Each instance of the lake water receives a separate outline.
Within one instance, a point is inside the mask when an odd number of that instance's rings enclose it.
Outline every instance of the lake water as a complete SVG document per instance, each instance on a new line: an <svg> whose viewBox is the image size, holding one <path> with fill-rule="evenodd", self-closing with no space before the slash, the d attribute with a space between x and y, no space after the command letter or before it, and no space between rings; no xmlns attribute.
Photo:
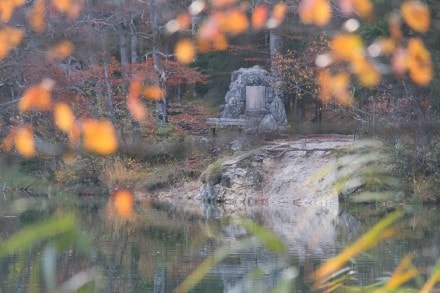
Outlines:
<svg viewBox="0 0 440 293"><path fill-rule="evenodd" d="M55 283L59 286L75 276L84 276L91 272L97 276L92 286L88 286L91 292L171 292L210 255L219 250L228 251L227 256L210 270L190 292L267 292L276 287L286 274L295 276L292 292L311 292L311 285L308 277L324 260L334 256L393 209L385 206L360 205L352 207L330 206L288 206L273 208L262 206L249 207L245 215L274 233L287 246L287 254L281 254L268 251L261 243L254 239L230 217L208 217L203 212L195 213L170 204L147 201L137 203L135 217L129 221L113 218L106 210L106 199L88 197L80 199L75 196L68 198L34 199L17 195L5 194L2 200L0 235L2 243L17 231L40 220L69 212L75 212L79 230L88 240L88 245L82 246L75 241L58 242L49 237L44 237L15 254L3 257L0 263L0 292L27 292L29 288L39 292L47 292L44 278L37 277L44 274L44 269L36 270L52 256L50 247L55 247L56 278ZM435 206L408 207L397 237L383 242L367 253L362 254L350 264L353 275L351 285L367 285L389 276L406 254L414 254L413 261L425 277L440 255L440 208ZM237 249L238 244L247 242L244 249Z"/></svg>

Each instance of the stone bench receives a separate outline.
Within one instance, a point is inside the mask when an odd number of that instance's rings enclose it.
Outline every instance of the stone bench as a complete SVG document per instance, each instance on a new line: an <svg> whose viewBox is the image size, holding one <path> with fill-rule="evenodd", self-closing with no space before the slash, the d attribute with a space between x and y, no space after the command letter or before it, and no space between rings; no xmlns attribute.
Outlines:
<svg viewBox="0 0 440 293"><path fill-rule="evenodd" d="M248 125L248 121L245 119L224 118L207 118L206 123L210 125L212 125L212 132L214 136L217 128L215 127L219 127L223 128L227 126L232 126L243 127Z"/></svg>

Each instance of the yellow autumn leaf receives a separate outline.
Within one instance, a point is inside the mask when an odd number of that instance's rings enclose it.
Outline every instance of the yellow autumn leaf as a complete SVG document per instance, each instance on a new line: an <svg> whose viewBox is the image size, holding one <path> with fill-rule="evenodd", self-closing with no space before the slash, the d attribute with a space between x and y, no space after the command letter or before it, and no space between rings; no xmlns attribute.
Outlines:
<svg viewBox="0 0 440 293"><path fill-rule="evenodd" d="M319 26L323 26L328 23L332 15L331 6L329 0L302 0L299 7L299 14L301 19L303 23L308 24L315 24Z"/></svg>
<svg viewBox="0 0 440 293"><path fill-rule="evenodd" d="M434 267L434 271L431 276L419 291L421 293L427 293L432 292L432 288L436 285L436 283L440 282L440 270L439 266Z"/></svg>
<svg viewBox="0 0 440 293"><path fill-rule="evenodd" d="M432 78L433 72L432 65L431 56L430 52L426 49L422 40L418 38L413 38L408 41L408 44L406 58L406 65L408 69L411 79L416 83L420 85L425 86L429 84Z"/></svg>
<svg viewBox="0 0 440 293"><path fill-rule="evenodd" d="M418 32L425 32L429 29L431 21L430 16L430 12L428 6L424 3L420 1L405 1L401 6L401 13L403 18L410 28Z"/></svg>
<svg viewBox="0 0 440 293"><path fill-rule="evenodd" d="M25 158L29 158L34 156L36 152L35 148L35 144L33 136L33 132L31 128L27 127L23 126L25 127L20 127L16 128L15 137L14 136L15 142L15 147L18 152Z"/></svg>
<svg viewBox="0 0 440 293"><path fill-rule="evenodd" d="M49 110L52 105L51 91L55 83L52 79L46 78L38 85L27 89L21 98L18 103L18 108L21 112L25 112L30 110L34 110L43 111Z"/></svg>
<svg viewBox="0 0 440 293"><path fill-rule="evenodd" d="M8 22L11 18L14 12L17 8L25 3L25 0L1 0L0 3L0 21L3 22Z"/></svg>
<svg viewBox="0 0 440 293"><path fill-rule="evenodd" d="M263 5L258 5L254 10L252 14L252 18L251 20L252 26L254 30L258 30L262 29L265 25L268 18L268 10L267 6Z"/></svg>
<svg viewBox="0 0 440 293"><path fill-rule="evenodd" d="M362 85L366 87L371 87L375 86L379 83L381 79L381 75L380 73L371 62L367 58L363 57L364 58L358 58L354 60L351 62L351 66L353 71L356 75L358 79L361 84Z"/></svg>
<svg viewBox="0 0 440 293"><path fill-rule="evenodd" d="M74 126L75 118L72 110L70 106L66 103L62 102L59 102L54 105L53 113L56 126L61 130L65 132L69 132L73 127Z"/></svg>
<svg viewBox="0 0 440 293"><path fill-rule="evenodd" d="M193 43L190 39L182 39L176 44L175 49L175 55L177 60L181 63L186 64L190 63L194 60L196 53L195 47Z"/></svg>
<svg viewBox="0 0 440 293"><path fill-rule="evenodd" d="M22 39L24 34L23 30L16 28L15 28L8 26L4 26L0 31L0 59L4 58L8 55L10 51L16 48L20 43Z"/></svg>
<svg viewBox="0 0 440 293"><path fill-rule="evenodd" d="M364 48L362 40L360 36L356 34L340 34L335 36L334 36L330 43L330 47L332 51L332 56L335 60L350 61L356 59L360 56L364 55Z"/></svg>
<svg viewBox="0 0 440 293"><path fill-rule="evenodd" d="M400 286L414 278L415 276L419 275L419 271L415 268L411 261L415 256L410 254L404 257L387 282L382 290L378 289L378 293L383 292L383 293L388 292L392 292L400 287Z"/></svg>
<svg viewBox="0 0 440 293"><path fill-rule="evenodd" d="M105 120L98 120L88 119L83 122L82 126L83 138L83 142L84 148L88 151L103 155L108 155L113 153L117 150L118 146L116 135L113 125L109 121Z"/></svg>
<svg viewBox="0 0 440 293"><path fill-rule="evenodd" d="M28 17L28 21L29 23L36 32L42 32L46 29L45 10L45 1L43 0L35 0L31 11Z"/></svg>
<svg viewBox="0 0 440 293"><path fill-rule="evenodd" d="M47 54L48 59L50 60L59 59L63 59L69 56L73 53L74 49L73 45L70 41L64 40L55 45L48 49Z"/></svg>

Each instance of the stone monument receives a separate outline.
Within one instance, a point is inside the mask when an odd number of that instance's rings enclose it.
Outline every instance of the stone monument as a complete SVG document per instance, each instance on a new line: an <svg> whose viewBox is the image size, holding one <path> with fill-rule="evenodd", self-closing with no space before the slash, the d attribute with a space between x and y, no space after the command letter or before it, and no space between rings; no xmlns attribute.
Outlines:
<svg viewBox="0 0 440 293"><path fill-rule="evenodd" d="M248 133L277 133L286 128L287 124L286 114L283 102L276 94L276 90L272 87L273 79L267 71L257 65L250 68L241 68L232 73L230 86L225 98L225 103L222 107L220 113L220 118L246 119L248 123L244 130Z"/></svg>

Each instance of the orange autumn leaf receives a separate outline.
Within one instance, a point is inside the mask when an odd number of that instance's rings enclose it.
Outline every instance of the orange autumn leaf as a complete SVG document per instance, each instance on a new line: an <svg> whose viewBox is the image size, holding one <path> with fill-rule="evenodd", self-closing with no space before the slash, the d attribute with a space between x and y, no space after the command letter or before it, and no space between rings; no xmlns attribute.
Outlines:
<svg viewBox="0 0 440 293"><path fill-rule="evenodd" d="M391 60L391 64L392 70L396 75L400 76L406 73L407 68L406 63L406 50L402 48L397 48L394 52L394 53Z"/></svg>
<svg viewBox="0 0 440 293"><path fill-rule="evenodd" d="M74 48L73 44L70 41L64 40L51 47L47 52L47 56L49 60L59 59L63 59L69 56L73 53Z"/></svg>
<svg viewBox="0 0 440 293"><path fill-rule="evenodd" d="M217 13L214 18L219 22L221 30L225 33L230 34L234 36L239 34L245 31L248 27L248 20L244 12L238 9L233 9L223 13Z"/></svg>
<svg viewBox="0 0 440 293"><path fill-rule="evenodd" d="M287 8L286 4L282 2L280 2L276 4L275 5L272 12L272 17L279 23L280 23L284 20Z"/></svg>
<svg viewBox="0 0 440 293"><path fill-rule="evenodd" d="M75 0L52 0L52 3L55 8L60 12L67 13L74 5Z"/></svg>
<svg viewBox="0 0 440 293"><path fill-rule="evenodd" d="M6 57L12 49L15 49L20 43L22 39L24 34L23 30L16 28L15 28L8 26L4 26L0 31L0 59L2 59Z"/></svg>
<svg viewBox="0 0 440 293"><path fill-rule="evenodd" d="M83 142L84 148L88 151L103 155L109 155L113 153L117 150L118 146L116 135L113 125L109 121L105 120L98 120L88 119L83 122L82 128L83 134Z"/></svg>
<svg viewBox="0 0 440 293"><path fill-rule="evenodd" d="M3 139L2 144L1 146L2 150L9 151L11 151L13 148L15 144L15 136L17 128L13 126L12 126L7 136Z"/></svg>
<svg viewBox="0 0 440 293"><path fill-rule="evenodd" d="M342 72L331 77L331 87L333 94L338 102L342 105L345 106L352 104L352 98L348 88L349 86L350 81L350 77L348 73Z"/></svg>
<svg viewBox="0 0 440 293"><path fill-rule="evenodd" d="M164 94L162 90L159 86L148 86L143 89L143 95L148 99L156 101L158 100L162 100L164 96Z"/></svg>
<svg viewBox="0 0 440 293"><path fill-rule="evenodd" d="M74 19L78 17L82 7L82 1L78 0L52 0L52 4L58 11L62 13L66 13L68 15L70 19Z"/></svg>
<svg viewBox="0 0 440 293"><path fill-rule="evenodd" d="M28 21L32 27L36 32L42 32L46 29L45 12L45 0L36 0L28 17Z"/></svg>
<svg viewBox="0 0 440 293"><path fill-rule="evenodd" d="M364 49L362 40L359 35L355 34L341 34L333 37L330 43L330 47L332 50L332 55L334 59L339 60L346 61L350 61L355 59L364 54Z"/></svg>
<svg viewBox="0 0 440 293"><path fill-rule="evenodd" d="M128 99L138 99L142 93L142 80L139 76L135 78L130 82Z"/></svg>
<svg viewBox="0 0 440 293"><path fill-rule="evenodd" d="M327 24L330 19L332 14L330 2L327 0L302 0L299 7L299 14L301 19L303 23L308 24L315 24L319 26L323 26Z"/></svg>
<svg viewBox="0 0 440 293"><path fill-rule="evenodd" d="M369 18L372 16L373 12L373 5L370 0L339 0L339 7L343 13L344 15L349 16L356 12L359 16L365 19Z"/></svg>
<svg viewBox="0 0 440 293"><path fill-rule="evenodd" d="M52 79L46 78L37 86L32 87L27 89L19 101L18 108L21 112L25 112L31 110L45 111L50 109L52 102L51 95L51 91L55 83Z"/></svg>
<svg viewBox="0 0 440 293"><path fill-rule="evenodd" d="M432 78L433 72L430 52L426 49L422 40L418 38L413 38L408 41L408 45L406 57L406 65L408 69L411 79L416 83L420 85L425 86L429 84Z"/></svg>
<svg viewBox="0 0 440 293"><path fill-rule="evenodd" d="M337 102L343 105L348 105L352 103L352 98L350 93L348 89L350 78L349 74L344 72L335 74L334 75L330 74L328 70L325 70L318 73L318 82L320 89L320 96L323 103L329 103L334 96Z"/></svg>
<svg viewBox="0 0 440 293"><path fill-rule="evenodd" d="M380 55L388 55L393 53L396 49L396 44L394 40L390 38L379 38L374 44L378 46Z"/></svg>
<svg viewBox="0 0 440 293"><path fill-rule="evenodd" d="M320 91L320 95L321 101L325 104L329 103L331 99L332 95L331 86L331 78L330 74L327 70L323 70L318 73L317 80L319 85Z"/></svg>
<svg viewBox="0 0 440 293"><path fill-rule="evenodd" d="M56 103L53 110L54 120L57 127L61 130L65 132L69 132L73 127L74 126L75 118L72 110L70 106L66 103L62 102L57 102L59 103Z"/></svg>
<svg viewBox="0 0 440 293"><path fill-rule="evenodd" d="M359 16L365 19L366 19L370 18L373 14L373 5L370 0L354 0L354 8L357 14L358 12Z"/></svg>
<svg viewBox="0 0 440 293"><path fill-rule="evenodd" d="M25 3L25 0L1 0L0 3L0 21L3 22L8 22L12 16L16 8L17 8Z"/></svg>
<svg viewBox="0 0 440 293"><path fill-rule="evenodd" d="M354 9L354 5L353 0L339 0L339 7L344 15L349 16L353 14Z"/></svg>
<svg viewBox="0 0 440 293"><path fill-rule="evenodd" d="M352 61L351 64L353 72L355 73L358 79L361 84L362 85L366 87L371 87L375 86L379 83L381 79L381 75L380 73L375 67L367 58L363 57Z"/></svg>
<svg viewBox="0 0 440 293"><path fill-rule="evenodd" d="M16 129L16 130L14 138L15 140L15 147L18 152L24 157L29 158L34 156L36 152L32 129L29 127L20 127Z"/></svg>
<svg viewBox="0 0 440 293"><path fill-rule="evenodd" d="M227 49L228 47L228 41L227 37L223 34L219 34L217 38L215 38L212 45L215 50L223 51Z"/></svg>
<svg viewBox="0 0 440 293"><path fill-rule="evenodd" d="M190 39L182 39L177 43L175 47L175 51L176 59L181 63L186 64L190 63L194 60L196 53L195 47L193 43Z"/></svg>
<svg viewBox="0 0 440 293"><path fill-rule="evenodd" d="M112 198L114 210L117 214L118 215L124 218L128 219L132 218L134 209L134 198L131 192L127 190L119 190L113 194Z"/></svg>
<svg viewBox="0 0 440 293"><path fill-rule="evenodd" d="M228 6L230 6L236 2L236 0L211 0L211 3L214 8L220 8Z"/></svg>
<svg viewBox="0 0 440 293"><path fill-rule="evenodd" d="M133 118L138 121L143 121L145 118L147 114L147 111L145 107L139 100L135 99L129 99L128 101L127 99L127 104L126 106Z"/></svg>
<svg viewBox="0 0 440 293"><path fill-rule="evenodd" d="M402 4L401 9L401 13L403 18L410 28L418 32L425 32L429 29L431 21L430 16L430 12L428 6L420 1L414 1L406 1Z"/></svg>
<svg viewBox="0 0 440 293"><path fill-rule="evenodd" d="M251 20L253 29L255 30L259 30L263 28L268 18L268 10L267 6L263 5L258 5L254 10L252 14L252 18Z"/></svg>
<svg viewBox="0 0 440 293"><path fill-rule="evenodd" d="M192 19L190 14L186 13L180 13L176 18L176 20L179 26L179 29L186 29L190 27L191 25Z"/></svg>
<svg viewBox="0 0 440 293"><path fill-rule="evenodd" d="M388 20L388 29L392 38L392 39L396 40L396 42L400 41L402 37L401 22L401 21L400 17L395 14L394 14L390 16Z"/></svg>

